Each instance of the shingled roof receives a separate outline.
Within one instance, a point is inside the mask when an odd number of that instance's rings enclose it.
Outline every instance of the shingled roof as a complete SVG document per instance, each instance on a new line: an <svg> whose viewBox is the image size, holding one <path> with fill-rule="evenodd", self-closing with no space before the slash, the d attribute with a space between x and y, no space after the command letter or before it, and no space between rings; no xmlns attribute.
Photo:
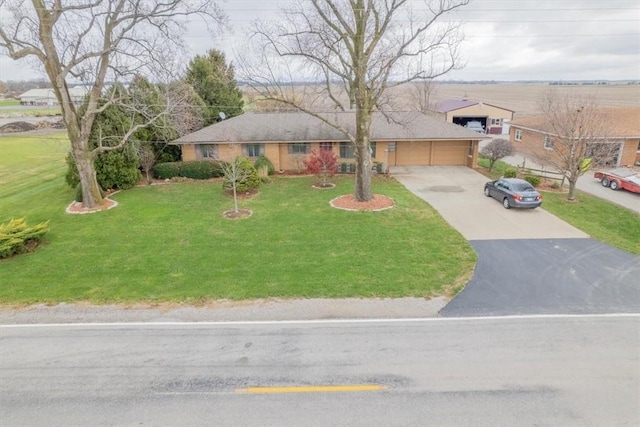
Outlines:
<svg viewBox="0 0 640 427"><path fill-rule="evenodd" d="M328 141L348 141L347 137L336 129L317 118L305 113L246 113L209 126L187 135L183 136L172 142L174 144L219 143L238 142L305 142ZM430 140L479 140L487 138L463 127L432 118L416 112L392 113L391 120L378 111L372 117L371 139L375 141ZM339 123L355 135L355 112L339 112L325 115L331 120Z"/></svg>
<svg viewBox="0 0 640 427"><path fill-rule="evenodd" d="M612 133L609 135L602 135L608 138L640 138L640 106L635 106L631 107L614 107L602 108L601 110L606 116L606 121L611 126L607 130ZM543 133L552 133L553 131L551 126L543 115L534 115L511 121L510 125L515 128L519 128L526 129Z"/></svg>
<svg viewBox="0 0 640 427"><path fill-rule="evenodd" d="M479 101L474 100L462 99L451 99L438 102L435 105L435 109L437 112L444 113L457 110L463 108L467 107L481 104L490 106L508 111L513 111L508 109Z"/></svg>

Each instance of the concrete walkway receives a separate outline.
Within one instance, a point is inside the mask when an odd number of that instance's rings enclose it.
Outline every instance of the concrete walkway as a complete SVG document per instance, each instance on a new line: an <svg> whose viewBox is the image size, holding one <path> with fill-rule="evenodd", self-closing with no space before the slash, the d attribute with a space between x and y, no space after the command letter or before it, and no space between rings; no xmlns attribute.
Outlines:
<svg viewBox="0 0 640 427"><path fill-rule="evenodd" d="M470 168L453 166L437 166L417 167L394 167L391 171L392 175L408 189L431 205L455 228L468 240L501 239L539 239L562 238L588 238L588 235L540 208L532 210L504 209L502 204L491 198L484 197L483 188L488 179Z"/></svg>

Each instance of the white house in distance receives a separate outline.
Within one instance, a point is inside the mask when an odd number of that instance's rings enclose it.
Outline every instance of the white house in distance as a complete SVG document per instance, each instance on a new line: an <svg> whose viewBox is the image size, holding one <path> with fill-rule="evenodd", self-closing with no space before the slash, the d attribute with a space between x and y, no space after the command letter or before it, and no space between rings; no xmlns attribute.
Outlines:
<svg viewBox="0 0 640 427"><path fill-rule="evenodd" d="M21 105L34 106L58 106L58 101L53 90L49 88L47 89L32 89L19 95ZM70 96L74 104L81 104L88 92L87 88L83 86L78 86L69 89Z"/></svg>
<svg viewBox="0 0 640 427"><path fill-rule="evenodd" d="M508 133L508 125L505 129L506 124L513 119L514 111L504 108L474 100L470 100L466 98L460 99L451 99L438 102L435 105L435 110L437 114L444 118L447 122L465 126L470 122L480 122L483 128L487 134L499 134Z"/></svg>

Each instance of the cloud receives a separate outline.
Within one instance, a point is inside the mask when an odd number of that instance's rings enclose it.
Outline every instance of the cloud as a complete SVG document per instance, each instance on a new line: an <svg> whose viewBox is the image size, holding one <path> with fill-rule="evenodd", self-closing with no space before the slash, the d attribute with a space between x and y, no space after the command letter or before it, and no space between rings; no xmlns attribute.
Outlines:
<svg viewBox="0 0 640 427"><path fill-rule="evenodd" d="M586 0L559 1L555 0L517 1L475 0L446 19L463 20L466 39L460 48L466 64L465 68L447 74L444 79L487 80L521 80L640 79L640 8L632 1L599 2ZM220 36L212 37L201 22L195 20L189 23L185 39L190 52L183 52L185 61L212 48L224 50L232 61L236 51L243 52L241 46L247 42L246 27L257 18L276 20L280 17L278 5L298 0L244 0L222 3L230 18L231 30ZM0 76L1 80L44 77L43 73L33 71L23 62L14 62L5 57L0 57L1 65Z"/></svg>

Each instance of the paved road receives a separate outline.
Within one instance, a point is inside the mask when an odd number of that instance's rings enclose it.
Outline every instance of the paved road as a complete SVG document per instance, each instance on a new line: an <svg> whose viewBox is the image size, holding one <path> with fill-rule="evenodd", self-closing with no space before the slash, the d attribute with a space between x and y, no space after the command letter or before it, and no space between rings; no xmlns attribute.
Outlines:
<svg viewBox="0 0 640 427"><path fill-rule="evenodd" d="M470 168L450 166L433 166L429 167L392 167L392 175L408 189L432 205L443 217L468 240L491 239L586 238L586 234L542 209L528 210L504 209L498 201L484 196L483 189L488 179Z"/></svg>
<svg viewBox="0 0 640 427"><path fill-rule="evenodd" d="M640 313L640 257L616 249L592 239L533 239L529 240L479 240L470 242L478 254L478 260L473 278L455 298L440 311L440 315L449 317L526 314L615 313Z"/></svg>
<svg viewBox="0 0 640 427"><path fill-rule="evenodd" d="M359 426L561 425L566 426L640 425L640 316L621 317L511 318L475 320L453 319L358 323L266 324L87 326L0 328L0 421L5 426L131 425L312 426L340 425ZM366 385L386 387L381 391L256 394L239 390L259 386L328 386Z"/></svg>

